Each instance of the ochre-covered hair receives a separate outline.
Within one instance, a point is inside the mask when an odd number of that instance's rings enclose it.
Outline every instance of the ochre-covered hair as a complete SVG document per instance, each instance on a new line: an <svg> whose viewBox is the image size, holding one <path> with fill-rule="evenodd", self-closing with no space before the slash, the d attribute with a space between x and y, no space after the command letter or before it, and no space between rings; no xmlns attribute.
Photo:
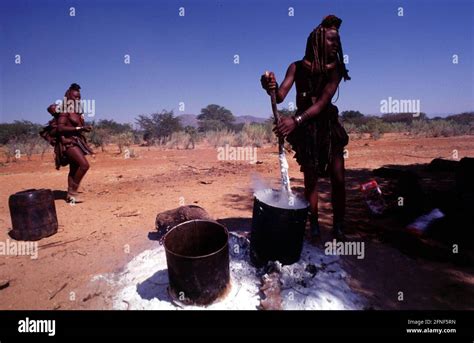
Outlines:
<svg viewBox="0 0 474 343"><path fill-rule="evenodd" d="M81 87L76 83L72 83L69 88L65 93L65 97L69 99L69 95L71 91L80 91Z"/></svg>
<svg viewBox="0 0 474 343"><path fill-rule="evenodd" d="M312 31L307 40L306 49L304 58L309 61L311 61L313 73L326 73L326 48L325 44L326 34L326 30L333 29L339 30L342 20L334 15L328 15L322 20L321 24ZM344 63L342 46L339 35L338 37L338 43L337 61L342 67L344 81L352 79L348 76L348 71L346 68Z"/></svg>

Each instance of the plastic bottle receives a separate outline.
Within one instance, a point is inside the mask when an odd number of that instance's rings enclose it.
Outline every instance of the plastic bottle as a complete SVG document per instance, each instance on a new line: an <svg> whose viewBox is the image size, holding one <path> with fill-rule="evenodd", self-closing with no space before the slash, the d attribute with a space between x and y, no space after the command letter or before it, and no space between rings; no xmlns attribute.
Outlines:
<svg viewBox="0 0 474 343"><path fill-rule="evenodd" d="M365 201L368 207L372 214L377 215L382 215L386 209L386 205L384 200L382 196L382 193L379 186L375 179L368 182L363 184L362 183L360 188L364 196Z"/></svg>

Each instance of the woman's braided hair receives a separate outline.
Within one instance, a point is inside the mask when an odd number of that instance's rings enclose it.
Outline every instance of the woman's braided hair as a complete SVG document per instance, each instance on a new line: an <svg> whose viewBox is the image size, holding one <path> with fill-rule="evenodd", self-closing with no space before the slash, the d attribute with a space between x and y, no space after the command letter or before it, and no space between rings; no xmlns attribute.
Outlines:
<svg viewBox="0 0 474 343"><path fill-rule="evenodd" d="M342 20L334 15L329 15L324 18L319 26L314 29L308 37L306 46L305 59L311 62L312 66L311 67L312 73L320 73L327 74L326 65L327 63L326 58L325 43L327 29L334 29L339 30ZM338 37L338 45L339 47L337 55L337 61L342 67L344 81L351 80L348 74L343 58L343 51L339 35Z"/></svg>

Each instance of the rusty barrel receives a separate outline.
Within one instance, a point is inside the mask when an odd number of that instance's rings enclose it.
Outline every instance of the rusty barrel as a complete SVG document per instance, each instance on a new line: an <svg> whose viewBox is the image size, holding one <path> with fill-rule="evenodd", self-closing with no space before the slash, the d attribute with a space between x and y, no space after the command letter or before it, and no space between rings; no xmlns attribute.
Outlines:
<svg viewBox="0 0 474 343"><path fill-rule="evenodd" d="M293 264L299 260L303 246L304 234L308 215L309 205L306 201L295 196L292 200L283 199L279 191L271 190L263 190L255 193L253 210L251 236L250 237L250 255L252 264L258 267L265 265L269 261L278 261L285 265Z"/></svg>
<svg viewBox="0 0 474 343"><path fill-rule="evenodd" d="M225 293L229 284L230 278L229 266L228 233L227 229L219 223L209 220L192 220L180 224L171 229L164 237L163 242L165 248L168 270L170 296L186 304L193 304L204 305L209 304Z"/></svg>
<svg viewBox="0 0 474 343"><path fill-rule="evenodd" d="M12 224L12 229L8 234L13 238L17 240L34 241L47 237L56 233L58 228L58 224L53 192L48 189L30 189L10 195L9 200L9 206Z"/></svg>

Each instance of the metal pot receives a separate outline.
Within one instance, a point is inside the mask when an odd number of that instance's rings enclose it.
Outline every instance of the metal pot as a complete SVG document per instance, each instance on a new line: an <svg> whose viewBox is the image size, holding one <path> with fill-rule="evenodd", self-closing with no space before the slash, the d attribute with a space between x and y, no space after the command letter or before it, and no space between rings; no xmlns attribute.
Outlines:
<svg viewBox="0 0 474 343"><path fill-rule="evenodd" d="M230 277L229 266L228 231L222 224L209 220L192 220L180 224L171 229L163 238L163 243L165 248L169 275L170 295L181 302L188 304L206 305L214 301L225 293L229 285Z"/></svg>
<svg viewBox="0 0 474 343"><path fill-rule="evenodd" d="M278 261L286 265L293 264L299 260L303 244L305 228L308 214L309 204L305 201L299 200L291 205L281 207L281 203L275 202L270 200L278 196L277 191L256 194L254 198L252 224L252 228L250 240L250 254L252 263L257 267L265 265L269 261Z"/></svg>
<svg viewBox="0 0 474 343"><path fill-rule="evenodd" d="M30 189L10 195L9 200L9 206L12 223L12 229L9 233L11 237L17 240L35 241L47 237L56 233L58 228L58 223L55 206L53 192L48 189Z"/></svg>

